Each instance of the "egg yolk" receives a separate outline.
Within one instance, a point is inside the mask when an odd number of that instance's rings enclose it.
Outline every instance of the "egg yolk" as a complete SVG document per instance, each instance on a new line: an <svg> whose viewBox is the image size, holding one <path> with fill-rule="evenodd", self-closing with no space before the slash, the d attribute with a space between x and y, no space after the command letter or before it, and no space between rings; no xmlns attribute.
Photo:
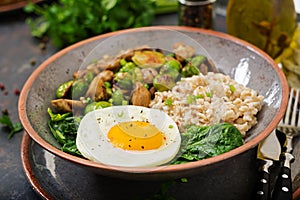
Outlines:
<svg viewBox="0 0 300 200"><path fill-rule="evenodd" d="M113 126L108 133L108 138L111 143L116 147L126 150L135 150L139 151L148 150L152 150L157 149L162 146L166 138L165 138L164 134L160 131L153 125L148 122L134 121L128 122L122 122Z"/></svg>

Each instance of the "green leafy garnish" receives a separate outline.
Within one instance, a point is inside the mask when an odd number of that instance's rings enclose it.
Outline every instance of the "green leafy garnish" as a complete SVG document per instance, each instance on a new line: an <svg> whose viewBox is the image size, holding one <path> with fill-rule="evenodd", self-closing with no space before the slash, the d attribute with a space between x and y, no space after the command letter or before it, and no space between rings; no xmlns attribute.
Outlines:
<svg viewBox="0 0 300 200"><path fill-rule="evenodd" d="M48 110L47 109L49 115L51 119L51 121L59 121L65 119L66 117L71 115L71 113L58 114L60 113L54 114L53 112L49 107Z"/></svg>
<svg viewBox="0 0 300 200"><path fill-rule="evenodd" d="M31 29L32 36L39 38L46 36L50 37L53 43L58 47L63 47L92 36L123 29L146 26L151 25L155 12L155 7L156 5L154 0L136 0L132 1L116 0L100 0L96 1L84 0L59 0L50 3L52 4L43 4L41 5L30 3L25 7L25 11L29 13L33 13L37 15L37 18L28 18L27 21Z"/></svg>
<svg viewBox="0 0 300 200"><path fill-rule="evenodd" d="M182 135L182 143L180 156L172 164L179 164L199 160L216 156L229 151L233 149L242 145L243 141L242 136L239 130L234 126L228 123L220 123L222 124L217 124L209 126L201 126L191 125Z"/></svg>
<svg viewBox="0 0 300 200"><path fill-rule="evenodd" d="M50 121L49 119L48 124L51 132L57 141L62 145L61 150L68 153L78 156L81 156L81 154L77 148L76 145L76 140L77 132L82 116L72 116L71 113L67 113L63 114L55 113L49 108L48 109L48 113L50 117Z"/></svg>
<svg viewBox="0 0 300 200"><path fill-rule="evenodd" d="M7 113L2 112L2 117L0 119L0 123L5 126L9 129L8 139L11 139L15 133L20 132L20 131L24 129L23 128L22 124L18 122L16 123L12 123L11 119L10 118Z"/></svg>

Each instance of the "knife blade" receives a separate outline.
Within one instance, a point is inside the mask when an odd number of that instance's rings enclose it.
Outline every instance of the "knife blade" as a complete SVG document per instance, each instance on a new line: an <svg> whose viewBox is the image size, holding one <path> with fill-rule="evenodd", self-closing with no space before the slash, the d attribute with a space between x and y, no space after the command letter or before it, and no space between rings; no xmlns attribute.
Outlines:
<svg viewBox="0 0 300 200"><path fill-rule="evenodd" d="M280 156L281 152L281 146L279 141L276 135L276 130L273 130L270 135L266 138L258 145L257 156L258 159L263 161L263 163L259 170L258 178L256 186L255 200L269 200L270 198L270 167L274 165L274 161L279 161Z"/></svg>

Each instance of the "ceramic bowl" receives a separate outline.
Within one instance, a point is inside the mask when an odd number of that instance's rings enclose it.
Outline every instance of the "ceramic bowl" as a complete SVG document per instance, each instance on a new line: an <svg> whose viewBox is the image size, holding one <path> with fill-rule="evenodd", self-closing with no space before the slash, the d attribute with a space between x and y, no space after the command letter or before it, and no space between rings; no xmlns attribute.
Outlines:
<svg viewBox="0 0 300 200"><path fill-rule="evenodd" d="M204 188L217 187L223 187L223 192L229 187L228 192L235 188L244 188L234 193L235 197L242 195L249 194L249 188L254 187L257 170L256 153L256 147L277 125L284 114L288 97L288 86L284 75L275 62L266 54L252 45L243 41L223 33L195 28L173 26L163 27L149 27L125 30L100 35L75 44L60 51L48 59L37 68L28 79L21 92L18 105L20 119L26 131L34 141L53 154L80 166L102 175L126 179L133 179L146 181L175 179L184 177L199 176L199 182ZM61 151L60 146L53 137L47 125L48 118L47 109L50 105L50 100L55 99L55 90L59 84L71 79L73 73L87 63L92 62L94 58L99 58L104 54L114 55L122 49L126 49L147 44L157 48L168 49L176 42L199 44L196 49L211 58L219 70L245 85L256 90L265 97L262 109L258 115L258 124L251 129L243 145L231 151L209 159L179 165L145 168L136 168L114 167L104 165L70 155Z"/></svg>

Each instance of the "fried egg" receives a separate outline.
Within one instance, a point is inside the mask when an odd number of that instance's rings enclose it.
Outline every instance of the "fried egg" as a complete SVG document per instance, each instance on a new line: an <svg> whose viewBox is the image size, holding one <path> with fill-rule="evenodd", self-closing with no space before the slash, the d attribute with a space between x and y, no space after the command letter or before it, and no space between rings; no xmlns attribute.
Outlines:
<svg viewBox="0 0 300 200"><path fill-rule="evenodd" d="M175 122L167 114L160 110L137 106L127 105L129 106L116 106L95 110L85 115L81 121L77 133L76 144L78 149L84 157L90 160L104 164L109 165L127 167L149 167L162 165L172 160L178 152L180 147L181 139L179 130Z"/></svg>

